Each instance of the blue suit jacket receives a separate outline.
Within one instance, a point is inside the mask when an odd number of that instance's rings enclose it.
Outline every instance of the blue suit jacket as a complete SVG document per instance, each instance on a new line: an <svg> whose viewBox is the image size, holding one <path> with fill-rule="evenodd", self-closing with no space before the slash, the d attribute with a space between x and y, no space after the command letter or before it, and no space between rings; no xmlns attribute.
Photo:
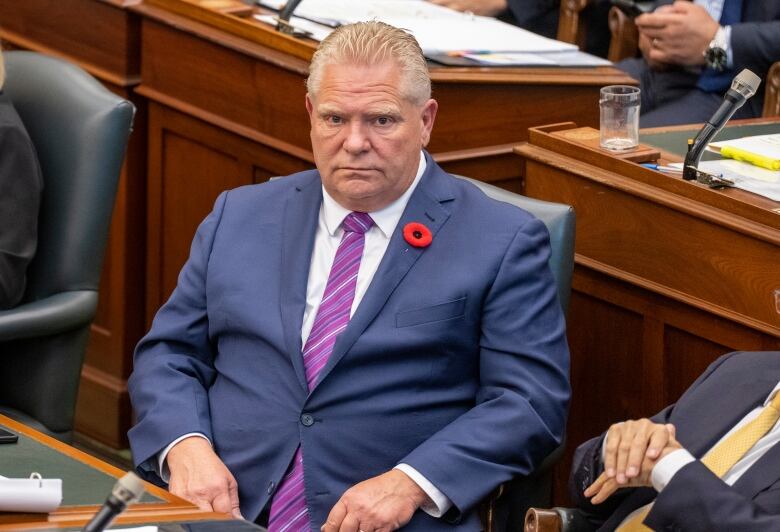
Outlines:
<svg viewBox="0 0 780 532"><path fill-rule="evenodd" d="M319 174L313 170L224 193L198 230L175 291L156 316L151 330L138 346L129 388L139 421L129 434L135 461L149 478L149 460L177 436L194 431L205 433L238 481L242 514L252 520L270 500L298 445L303 446L307 503L317 530L346 488L404 462L419 470L455 503L446 520L436 520L418 510L407 529L425 530L478 529L474 508L495 486L517 474L526 474L561 442L569 396L568 356L563 319L549 267L549 242L544 224L518 208L491 200L472 185L445 174L429 157L427 170L410 200L370 286L345 331L341 334L314 390L307 391L301 353L301 328L310 260L322 195ZM402 227L411 221L423 222L434 235L428 248L409 247L402 235Z"/></svg>
<svg viewBox="0 0 780 532"><path fill-rule="evenodd" d="M654 530L697 532L723 532L780 530L780 445L775 445L741 476L733 486L728 486L698 461L686 465L675 475L658 497L645 523ZM738 352L723 356L711 365L683 395L677 403L667 408L651 419L659 423L674 423L680 443L699 459L751 410L761 405L780 379L780 352L770 352ZM585 443L576 450L572 474L572 495L577 503L602 530L614 530L631 512L653 500L657 496L654 488L622 489L601 505L592 505L581 494L604 470L600 460L602 436Z"/></svg>

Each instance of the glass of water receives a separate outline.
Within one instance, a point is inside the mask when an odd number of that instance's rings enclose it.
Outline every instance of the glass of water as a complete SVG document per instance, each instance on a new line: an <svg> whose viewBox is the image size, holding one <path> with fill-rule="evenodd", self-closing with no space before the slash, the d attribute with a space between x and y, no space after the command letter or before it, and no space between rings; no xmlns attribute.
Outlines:
<svg viewBox="0 0 780 532"><path fill-rule="evenodd" d="M625 151L638 147L639 137L640 88L624 85L613 85L604 87L600 90L600 146L610 151Z"/></svg>

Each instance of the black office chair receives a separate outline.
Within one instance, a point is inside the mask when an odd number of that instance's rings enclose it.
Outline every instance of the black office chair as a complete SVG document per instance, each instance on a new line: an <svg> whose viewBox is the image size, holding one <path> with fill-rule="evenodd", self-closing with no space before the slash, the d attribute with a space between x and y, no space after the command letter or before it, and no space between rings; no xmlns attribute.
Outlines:
<svg viewBox="0 0 780 532"><path fill-rule="evenodd" d="M518 206L539 218L547 227L550 234L551 252L549 264L557 285L560 304L565 314L568 307L571 289L574 257L575 213L571 206L529 198L486 183L467 178L463 178L477 186L491 198ZM518 532L523 530L523 523L527 509L533 506L549 507L551 499L552 466L562 457L564 446L563 442L556 450L552 452L532 474L526 477L519 477L500 487L496 494L487 502L482 512L483 525L487 532Z"/></svg>
<svg viewBox="0 0 780 532"><path fill-rule="evenodd" d="M35 146L42 170L44 185L40 210L37 253L27 271L27 286L21 305L0 313L0 412L64 441L71 439L77 390L90 324L96 312L100 271L121 167L134 113L133 105L110 92L79 67L33 52L5 52L7 78L3 90L13 102Z"/></svg>

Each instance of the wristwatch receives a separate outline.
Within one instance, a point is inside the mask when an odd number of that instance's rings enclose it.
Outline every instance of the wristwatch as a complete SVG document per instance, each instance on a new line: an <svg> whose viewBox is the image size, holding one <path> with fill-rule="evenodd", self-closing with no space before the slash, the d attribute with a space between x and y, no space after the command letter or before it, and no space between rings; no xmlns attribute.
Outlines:
<svg viewBox="0 0 780 532"><path fill-rule="evenodd" d="M715 70L721 72L725 70L728 62L728 49L729 45L725 28L720 25L714 37L704 52L705 63L707 67Z"/></svg>

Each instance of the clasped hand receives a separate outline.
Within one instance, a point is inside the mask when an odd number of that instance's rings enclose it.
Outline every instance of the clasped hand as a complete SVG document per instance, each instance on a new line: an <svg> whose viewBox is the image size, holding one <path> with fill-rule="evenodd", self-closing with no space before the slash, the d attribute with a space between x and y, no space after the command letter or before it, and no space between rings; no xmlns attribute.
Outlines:
<svg viewBox="0 0 780 532"><path fill-rule="evenodd" d="M683 448L675 438L675 427L671 424L657 424L648 419L626 421L612 425L607 432L604 453L604 472L584 491L584 495L589 498L594 505L604 501L620 488L627 487L652 486L650 476L653 468L659 460L675 450Z"/></svg>

